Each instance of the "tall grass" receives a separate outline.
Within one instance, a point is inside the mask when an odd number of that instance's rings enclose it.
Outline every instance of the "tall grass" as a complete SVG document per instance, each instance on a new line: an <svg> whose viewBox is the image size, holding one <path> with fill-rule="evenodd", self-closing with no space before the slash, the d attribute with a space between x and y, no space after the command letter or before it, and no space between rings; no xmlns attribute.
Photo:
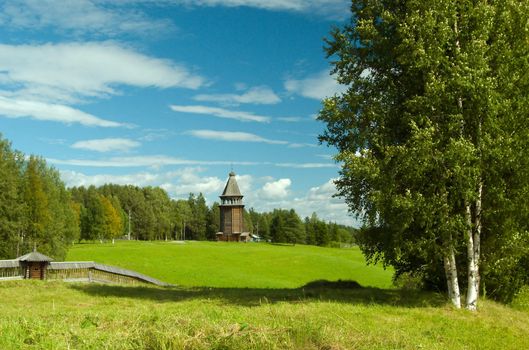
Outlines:
<svg viewBox="0 0 529 350"><path fill-rule="evenodd" d="M66 284L61 282L23 281L0 282L0 303L2 310L0 317L0 349L440 349L529 349L529 314L487 301L483 301L481 310L477 314L453 309L438 295L425 293L410 293L392 289L364 288L347 288L340 284L291 289L203 288L180 288L134 287L88 284Z"/></svg>

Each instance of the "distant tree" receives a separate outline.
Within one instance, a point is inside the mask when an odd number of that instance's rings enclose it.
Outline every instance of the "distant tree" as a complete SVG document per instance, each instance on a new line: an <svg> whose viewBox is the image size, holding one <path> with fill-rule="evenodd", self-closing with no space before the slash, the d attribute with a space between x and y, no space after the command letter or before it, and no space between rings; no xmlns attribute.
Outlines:
<svg viewBox="0 0 529 350"><path fill-rule="evenodd" d="M252 218L252 217L246 209L243 210L243 214L244 230L247 232L253 233L254 231L254 224Z"/></svg>
<svg viewBox="0 0 529 350"><path fill-rule="evenodd" d="M206 238L209 240L215 240L216 238L216 233L220 231L220 211L219 204L218 202L214 202L208 212L207 223L207 231Z"/></svg>
<svg viewBox="0 0 529 350"><path fill-rule="evenodd" d="M123 224L122 217L120 212L120 208L115 206L111 200L107 197L103 195L99 196L102 212L102 225L103 237L107 239L114 239L122 235L123 229Z"/></svg>
<svg viewBox="0 0 529 350"><path fill-rule="evenodd" d="M303 244L305 243L305 229L302 222L300 218L293 208L285 213L285 224L284 226L286 242L296 244L296 243Z"/></svg>
<svg viewBox="0 0 529 350"><path fill-rule="evenodd" d="M188 200L178 200L173 202L172 209L173 215L175 222L173 230L174 232L175 238L180 240L184 239L185 235L184 229L189 227L189 222L191 221L192 213L190 205Z"/></svg>
<svg viewBox="0 0 529 350"><path fill-rule="evenodd" d="M171 201L166 191L158 187L148 187L144 189L145 200L152 209L153 217L154 239L168 239L171 234Z"/></svg>
<svg viewBox="0 0 529 350"><path fill-rule="evenodd" d="M105 236L105 226L104 209L99 194L94 186L90 186L86 192L84 202L84 209L81 213L81 238L87 240L102 240Z"/></svg>
<svg viewBox="0 0 529 350"><path fill-rule="evenodd" d="M323 221L318 219L315 223L315 227L314 228L316 235L316 244L319 246L328 246L330 242L331 241L327 224Z"/></svg>
<svg viewBox="0 0 529 350"><path fill-rule="evenodd" d="M311 217L306 217L304 222L306 235L306 243L310 245L316 245L317 243L316 227L319 220L316 213L314 213L316 212L312 213Z"/></svg>
<svg viewBox="0 0 529 350"><path fill-rule="evenodd" d="M23 206L20 194L22 189L21 174L21 166L23 159L22 155L12 150L9 142L0 136L0 259L8 259L15 258L18 252L20 255L21 245L24 241L25 231L23 220Z"/></svg>
<svg viewBox="0 0 529 350"><path fill-rule="evenodd" d="M189 226L190 238L196 240L205 240L206 236L207 220L208 210L205 199L202 193L195 197L195 195L191 193L188 199L189 206L191 209L191 215L192 215L189 219Z"/></svg>
<svg viewBox="0 0 529 350"><path fill-rule="evenodd" d="M42 176L41 176L37 157L31 156L26 166L24 180L24 202L26 206L26 210L25 214L27 219L27 225L25 229L26 233L26 239L30 245L37 244L42 251L42 246L46 241L46 237L52 218L48 201L48 197L44 187Z"/></svg>
<svg viewBox="0 0 529 350"><path fill-rule="evenodd" d="M250 208L248 211L248 214L250 218L252 225L251 229L246 229L253 233L257 233L257 227L259 220L261 216L254 208Z"/></svg>
<svg viewBox="0 0 529 350"><path fill-rule="evenodd" d="M270 226L269 220L268 219L268 215L264 214L260 214L257 223L255 232L264 240L267 241L271 239Z"/></svg>
<svg viewBox="0 0 529 350"><path fill-rule="evenodd" d="M285 223L284 212L281 210L275 209L272 214L272 218L270 226L270 232L271 240L276 243L283 243L287 242L287 238L285 232Z"/></svg>

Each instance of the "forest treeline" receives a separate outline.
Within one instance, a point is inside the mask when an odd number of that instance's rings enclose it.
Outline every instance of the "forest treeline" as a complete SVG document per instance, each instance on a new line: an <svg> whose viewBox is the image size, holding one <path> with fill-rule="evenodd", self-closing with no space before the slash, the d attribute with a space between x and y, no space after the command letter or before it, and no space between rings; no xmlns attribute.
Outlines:
<svg viewBox="0 0 529 350"><path fill-rule="evenodd" d="M0 137L0 259L14 258L37 247L39 251L60 260L65 258L68 248L72 243L82 240L110 240L118 238L128 238L142 240L215 240L220 224L219 204L215 202L209 207L203 195L190 194L187 199L175 200L170 198L166 191L158 187L143 187L109 184L99 187L82 187L66 188L57 170L47 165L44 159L33 156L28 157L12 148L9 142ZM243 213L246 231L260 236L263 240L280 243L295 243L327 246L353 242L355 229L323 221L315 214L302 220L295 210L278 209L263 214L251 209Z"/></svg>
<svg viewBox="0 0 529 350"><path fill-rule="evenodd" d="M158 187L139 187L131 185L122 185L108 184L100 187L75 187L70 189L71 195L80 223L80 239L89 240L107 240L130 235L131 239L146 240L216 240L216 233L220 231L220 216L219 203L215 202L209 207L202 193L196 195L191 193L187 199L174 200L170 198L166 191ZM244 211L245 229L267 241L282 243L299 243L325 246L352 242L354 229L334 223L328 223L322 220L315 214L302 220L295 210L276 209L271 212L260 213L252 209Z"/></svg>
<svg viewBox="0 0 529 350"><path fill-rule="evenodd" d="M71 200L70 194L61 180L58 171L48 166L42 158L32 156L27 157L20 152L12 150L10 143L4 139L0 137L0 259L13 258L27 252L37 246L39 251L52 256L57 259L61 259L65 257L69 245L80 236L79 218L76 203Z"/></svg>

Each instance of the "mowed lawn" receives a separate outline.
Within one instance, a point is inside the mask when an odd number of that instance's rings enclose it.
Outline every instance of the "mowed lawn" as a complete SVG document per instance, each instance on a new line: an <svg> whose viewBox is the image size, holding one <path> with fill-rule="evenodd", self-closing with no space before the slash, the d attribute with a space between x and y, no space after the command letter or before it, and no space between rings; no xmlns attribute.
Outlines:
<svg viewBox="0 0 529 350"><path fill-rule="evenodd" d="M66 260L75 261L94 261L137 271L169 283L181 286L199 286L245 288L296 288L313 281L325 279L330 281L343 280L353 280L364 286L391 288L392 271L384 269L380 266L366 266L364 258L358 248L338 249L299 245L277 245L262 243L188 242L183 243L167 242L141 242L117 241L114 245L110 243L77 244L70 249Z"/></svg>

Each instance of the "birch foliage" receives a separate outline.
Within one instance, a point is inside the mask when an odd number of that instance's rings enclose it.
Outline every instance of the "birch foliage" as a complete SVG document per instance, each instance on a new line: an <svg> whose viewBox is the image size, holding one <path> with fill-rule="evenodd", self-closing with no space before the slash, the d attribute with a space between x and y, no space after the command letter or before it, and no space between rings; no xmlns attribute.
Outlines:
<svg viewBox="0 0 529 350"><path fill-rule="evenodd" d="M525 151L529 142L529 3L525 1L415 0L404 1L360 0L352 3L352 18L350 24L333 30L326 48L339 82L348 86L346 93L325 99L319 117L327 126L320 140L338 148L336 159L343 165L336 186L352 211L362 217L365 227L359 238L360 244L369 261L378 261L394 266L397 275L407 272L418 275L435 287L444 286L456 308L460 303L459 284L467 293L466 307L476 310L478 292L484 290L482 280L501 299L526 282L527 278L517 274L528 255L528 224L529 161ZM513 290L508 293L499 287L506 275L515 281Z"/></svg>

